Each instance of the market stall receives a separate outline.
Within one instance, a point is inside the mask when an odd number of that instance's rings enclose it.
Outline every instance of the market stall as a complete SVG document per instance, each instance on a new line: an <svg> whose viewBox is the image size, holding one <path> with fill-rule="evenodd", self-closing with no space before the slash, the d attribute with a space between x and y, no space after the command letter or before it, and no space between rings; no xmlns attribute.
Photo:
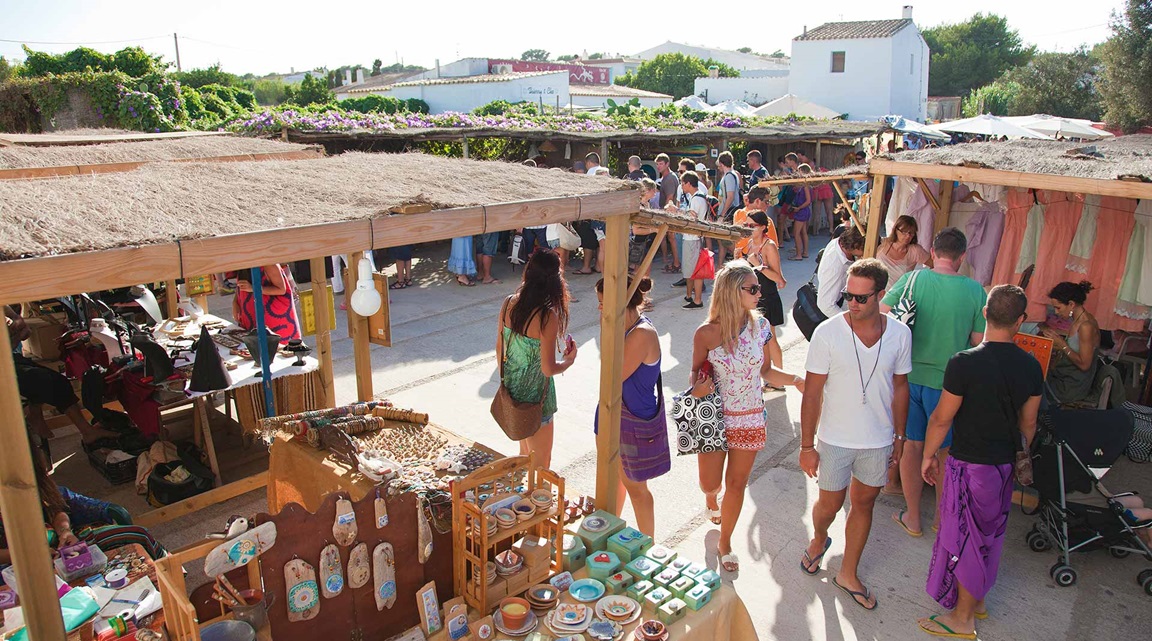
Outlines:
<svg viewBox="0 0 1152 641"><path fill-rule="evenodd" d="M629 215L637 210L636 196L620 181L533 170L512 165L454 160L417 155L348 155L330 159L213 164L156 162L129 171L82 178L0 181L0 302L16 302L155 281L162 281L311 257L314 277L323 279L322 258L331 255L589 217L607 220L605 309L601 328L606 347L622 343ZM10 353L0 357L0 434L13 445L0 460L0 506L9 522L38 523L41 517ZM45 541L38 528L10 528L9 538L30 635L39 641L65 638ZM621 350L606 349L602 365L601 423L614 443L620 408ZM316 342L325 406L332 407L330 320L318 304ZM359 394L371 398L370 356L367 339L355 341ZM241 482L238 487L224 486L172 511L184 514L252 487ZM600 465L597 488L608 487L599 503L614 504L616 466ZM388 214L413 202L423 203L432 210L417 214ZM352 313L353 330L363 337L368 319ZM197 638L199 630L179 627L178 638ZM178 593L185 585L176 571L169 587ZM374 184L373 190L357 194L347 185ZM176 554L173 563L196 558L194 554ZM183 622L197 618L181 608ZM615 458L614 444L601 457ZM381 184L380 174L395 178ZM84 196L100 192L100 200Z"/></svg>

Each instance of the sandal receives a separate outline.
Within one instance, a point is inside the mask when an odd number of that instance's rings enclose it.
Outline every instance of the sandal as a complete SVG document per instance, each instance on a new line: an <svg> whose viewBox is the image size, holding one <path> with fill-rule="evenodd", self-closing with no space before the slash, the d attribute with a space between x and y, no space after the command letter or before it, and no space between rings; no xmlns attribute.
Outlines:
<svg viewBox="0 0 1152 641"><path fill-rule="evenodd" d="M900 525L907 534L913 537L918 538L923 536L922 530L912 530L903 522L903 516L908 510L901 510L892 516L893 520Z"/></svg>
<svg viewBox="0 0 1152 641"><path fill-rule="evenodd" d="M720 563L723 570L730 573L735 573L739 572L739 559L735 553L730 553L720 557Z"/></svg>
<svg viewBox="0 0 1152 641"><path fill-rule="evenodd" d="M710 509L707 509L709 519L711 523L718 526L721 525L721 510L719 509L714 510Z"/></svg>
<svg viewBox="0 0 1152 641"><path fill-rule="evenodd" d="M593 271L595 270L585 270L581 269L573 272L573 274L580 275L590 275L596 272Z"/></svg>
<svg viewBox="0 0 1152 641"><path fill-rule="evenodd" d="M407 278L404 282L405 283L405 287L411 287L413 286L413 282L411 278Z"/></svg>
<svg viewBox="0 0 1152 641"><path fill-rule="evenodd" d="M389 290L399 290L403 289L407 287L404 282L399 280L389 285Z"/></svg>
<svg viewBox="0 0 1152 641"><path fill-rule="evenodd" d="M813 576L820 571L820 562L830 547L832 542L831 538L827 537L822 551L815 558L810 558L807 549L804 551L804 555L800 565L802 570L808 575Z"/></svg>
<svg viewBox="0 0 1152 641"><path fill-rule="evenodd" d="M878 607L878 600L874 600L871 608L867 604L868 600L874 598L866 587L863 591L858 591L852 590L838 583L834 576L830 582L835 586L849 595L855 603L864 609L869 611L874 610ZM970 638L975 639L974 633ZM859 600L863 597L863 601Z"/></svg>
<svg viewBox="0 0 1152 641"><path fill-rule="evenodd" d="M456 281L459 286L472 287L476 284L472 279L463 280L458 277Z"/></svg>
<svg viewBox="0 0 1152 641"><path fill-rule="evenodd" d="M918 622L918 625L921 630L931 635L947 638L955 638L975 640L977 636L975 632L969 633L958 633L952 630L951 628L937 620L938 615L932 615L926 619ZM925 624L927 621L939 628L939 630L929 629Z"/></svg>

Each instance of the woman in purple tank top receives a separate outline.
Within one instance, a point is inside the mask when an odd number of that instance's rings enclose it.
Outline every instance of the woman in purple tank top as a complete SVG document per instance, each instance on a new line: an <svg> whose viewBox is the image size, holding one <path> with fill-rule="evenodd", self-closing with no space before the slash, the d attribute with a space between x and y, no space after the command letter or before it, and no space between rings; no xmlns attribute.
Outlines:
<svg viewBox="0 0 1152 641"><path fill-rule="evenodd" d="M646 482L669 471L671 460L660 373L661 353L658 334L649 320L639 313L653 284L649 278L642 278L625 311L625 327L624 354L621 422L620 429L620 460L621 470L616 513L622 511L625 494L629 497L637 519L637 529L650 536L654 535L654 500ZM603 310L603 278L595 286ZM628 278L628 286L632 286L632 277Z"/></svg>

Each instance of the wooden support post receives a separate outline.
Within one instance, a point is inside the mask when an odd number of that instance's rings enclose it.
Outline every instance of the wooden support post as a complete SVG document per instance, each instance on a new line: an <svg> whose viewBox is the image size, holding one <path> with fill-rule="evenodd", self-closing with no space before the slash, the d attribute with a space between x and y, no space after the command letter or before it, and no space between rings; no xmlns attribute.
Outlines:
<svg viewBox="0 0 1152 641"><path fill-rule="evenodd" d="M202 435L205 450L207 454L210 468L214 476L214 487L221 487L223 483L217 455L214 444L210 419L207 408L210 395L193 398L194 412L194 430L198 428ZM269 359L275 354L268 354ZM273 404L272 410L276 409Z"/></svg>
<svg viewBox="0 0 1152 641"><path fill-rule="evenodd" d="M466 159L470 159L470 153L469 142L467 137L462 137L462 157Z"/></svg>
<svg viewBox="0 0 1152 641"><path fill-rule="evenodd" d="M865 231L865 226L861 223L857 214L853 209L853 201L849 200L841 188L838 181L832 181L831 183L834 189L840 198L844 206L846 207L851 219L858 230L863 234Z"/></svg>
<svg viewBox="0 0 1152 641"><path fill-rule="evenodd" d="M650 267L668 231L668 225L664 224L659 227L654 240L645 257L635 271L638 276L645 273ZM629 301L634 295L640 284L640 278L638 277L633 279L633 283L628 289L627 293L624 300Z"/></svg>
<svg viewBox="0 0 1152 641"><path fill-rule="evenodd" d="M938 215L941 209L941 205L940 202L927 183L925 179L921 178L916 178L917 182L935 211Z"/></svg>
<svg viewBox="0 0 1152 641"><path fill-rule="evenodd" d="M950 180L943 180L941 186L941 192L939 202L939 207L937 208L932 239L929 239L929 245L936 234L948 226L954 188L954 182Z"/></svg>
<svg viewBox="0 0 1152 641"><path fill-rule="evenodd" d="M63 641L66 637L55 584L55 574L44 531L40 525L44 520L20 396L16 381L12 352L4 348L0 357L0 434L6 446L6 453L0 457L0 509L8 526L6 530L8 545L17 576L17 584L25 622L31 639L38 641ZM7 325L0 327L0 345L10 345Z"/></svg>
<svg viewBox="0 0 1152 641"><path fill-rule="evenodd" d="M208 313L208 298L207 294L202 294L197 296L193 297L193 301L203 310Z"/></svg>
<svg viewBox="0 0 1152 641"><path fill-rule="evenodd" d="M600 164L606 168L609 167L609 143L607 139L602 139L600 146Z"/></svg>
<svg viewBox="0 0 1152 641"><path fill-rule="evenodd" d="M348 322L353 341L356 378L357 382L357 399L362 402L372 400L373 393L370 334L368 319L357 314L351 306L351 293L355 288L355 280L358 276L358 267L360 259L364 257L364 251L352 253L348 270L349 278L345 284L345 290L348 302Z"/></svg>
<svg viewBox="0 0 1152 641"><path fill-rule="evenodd" d="M817 166L812 169L818 172L819 168L823 166L822 159L822 142L818 139L815 144L815 154L814 159Z"/></svg>
<svg viewBox="0 0 1152 641"><path fill-rule="evenodd" d="M628 216L617 216L606 219L603 307L601 318L601 368L599 412L599 429L597 440L596 506L612 513L617 513L617 499L619 480L619 434L622 402L624 325L625 296L627 288L628 242L630 220Z"/></svg>
<svg viewBox="0 0 1152 641"><path fill-rule="evenodd" d="M864 256L868 258L875 257L880 231L883 224L882 217L887 181L887 175L874 175L869 196L869 204L867 221L866 226Z"/></svg>
<svg viewBox="0 0 1152 641"><path fill-rule="evenodd" d="M331 329L334 319L329 318L329 309L327 301L327 282L325 264L328 257L311 258L310 265L315 325L316 353L319 363L320 385L318 402L325 408L335 407L334 373L331 349ZM346 289L349 284L345 283Z"/></svg>
<svg viewBox="0 0 1152 641"><path fill-rule="evenodd" d="M177 285L175 280L168 280L166 283L165 310L166 318L171 319L179 316L178 305L178 300Z"/></svg>

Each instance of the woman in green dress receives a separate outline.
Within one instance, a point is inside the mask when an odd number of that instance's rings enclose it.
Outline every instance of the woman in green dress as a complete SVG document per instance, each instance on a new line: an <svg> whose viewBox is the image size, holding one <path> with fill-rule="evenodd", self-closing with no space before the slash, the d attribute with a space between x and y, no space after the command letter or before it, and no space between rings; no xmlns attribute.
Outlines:
<svg viewBox="0 0 1152 641"><path fill-rule="evenodd" d="M1053 357L1047 375L1047 383L1052 393L1061 404L1082 402L1091 396L1095 380L1097 367L1097 352L1100 342L1100 328L1094 316L1087 311L1084 306L1088 294L1094 289L1091 283L1084 281L1078 283L1060 282L1048 293L1053 310L1058 317L1068 319L1070 326L1066 334L1044 326L1040 330L1043 335L1053 340Z"/></svg>
<svg viewBox="0 0 1152 641"><path fill-rule="evenodd" d="M550 467L553 438L553 418L558 408L553 377L566 371L573 363L578 352L571 335L566 335L569 317L568 305L570 298L558 255L550 249L536 249L525 266L521 287L511 297L499 321L498 331L502 334L505 353L503 383L515 401L534 403L544 397L541 428L532 435L519 441L521 455L535 454L536 464L546 468Z"/></svg>

